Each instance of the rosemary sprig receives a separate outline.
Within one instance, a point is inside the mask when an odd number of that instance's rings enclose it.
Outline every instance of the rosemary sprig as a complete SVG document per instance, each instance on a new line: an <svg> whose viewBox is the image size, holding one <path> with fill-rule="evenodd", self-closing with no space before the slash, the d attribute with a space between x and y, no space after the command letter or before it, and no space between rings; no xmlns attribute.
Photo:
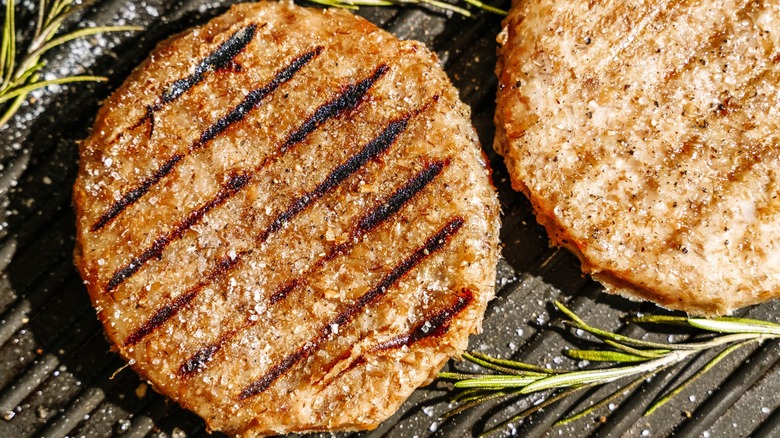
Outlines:
<svg viewBox="0 0 780 438"><path fill-rule="evenodd" d="M442 0L307 0L311 2L326 6L355 10L362 6L386 7L387 6L403 6L422 5L453 12L468 17L474 16L470 10ZM461 0L464 2L481 10L502 16L506 15L508 11L488 5L479 0Z"/></svg>
<svg viewBox="0 0 780 438"><path fill-rule="evenodd" d="M512 360L500 359L477 353L464 353L463 358L493 372L480 374L439 373L439 379L455 380L454 387L463 390L455 395L455 401L461 404L444 415L445 419L490 400L543 392L550 393L545 401L526 410L484 433L488 435L501 430L511 423L518 421L545 407L586 389L625 379L626 383L590 407L559 420L555 425L561 425L584 417L621 397L661 371L687 360L693 356L706 351L720 350L717 354L691 376L653 402L644 415L650 415L731 354L747 345L780 338L780 324L744 318L723 317L710 319L650 315L631 319L632 322L660 325L665 324L686 326L705 332L694 341L678 343L657 343L617 334L594 327L585 322L560 302L555 302L556 307L568 318L564 324L591 334L601 342L598 348L585 350L567 350L565 354L574 359L600 363L610 363L610 366L583 370L560 371Z"/></svg>
<svg viewBox="0 0 780 438"><path fill-rule="evenodd" d="M48 86L87 81L106 81L104 77L85 75L77 75L42 81L41 72L47 63L41 58L48 51L72 40L100 33L109 32L142 30L135 26L99 26L79 29L63 35L58 34L62 23L73 14L87 6L90 2L74 3L74 0L39 0L37 17L33 34L25 49L21 52L17 46L16 31L15 0L6 0L5 14L0 45L0 126L4 126L18 110L30 92Z"/></svg>

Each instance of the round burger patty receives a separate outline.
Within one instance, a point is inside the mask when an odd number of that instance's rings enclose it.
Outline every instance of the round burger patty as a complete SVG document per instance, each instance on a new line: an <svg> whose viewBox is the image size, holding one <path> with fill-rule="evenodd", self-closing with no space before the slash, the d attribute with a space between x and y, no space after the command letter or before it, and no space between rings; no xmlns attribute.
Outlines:
<svg viewBox="0 0 780 438"><path fill-rule="evenodd" d="M651 1L646 3L536 0L516 1L500 37L496 149L504 156L515 188L531 198L538 220L547 228L554 242L574 251L584 267L612 293L651 300L664 306L697 314L721 314L780 295L780 26L780 2L721 1L683 2Z"/></svg>
<svg viewBox="0 0 780 438"><path fill-rule="evenodd" d="M211 428L242 436L308 431L370 429L391 415L415 388L430 381L447 360L466 348L468 335L479 330L486 304L493 296L499 222L497 197L468 112L431 52L419 43L398 40L368 22L343 11L304 9L285 2L236 5L222 17L163 42L109 99L99 113L92 133L80 146L80 167L74 195L77 217L76 262L106 330L121 355L158 390L205 418Z"/></svg>

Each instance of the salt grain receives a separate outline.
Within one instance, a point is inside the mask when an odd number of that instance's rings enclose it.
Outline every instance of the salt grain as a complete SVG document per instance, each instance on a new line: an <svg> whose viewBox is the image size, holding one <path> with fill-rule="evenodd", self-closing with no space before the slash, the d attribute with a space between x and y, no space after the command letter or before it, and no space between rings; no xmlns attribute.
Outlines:
<svg viewBox="0 0 780 438"><path fill-rule="evenodd" d="M121 433L126 431L130 429L131 423L129 420L125 419L120 419L117 424L117 432Z"/></svg>

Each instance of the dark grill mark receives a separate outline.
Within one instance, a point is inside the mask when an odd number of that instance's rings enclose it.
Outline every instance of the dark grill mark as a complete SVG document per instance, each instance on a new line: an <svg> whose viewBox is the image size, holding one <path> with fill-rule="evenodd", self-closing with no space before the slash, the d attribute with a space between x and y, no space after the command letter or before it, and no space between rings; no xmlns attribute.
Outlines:
<svg viewBox="0 0 780 438"><path fill-rule="evenodd" d="M333 332L332 325L342 326L349 322L361 311L367 306L386 294L391 287L416 266L433 253L442 249L452 236L457 233L464 224L464 220L459 217L454 217L435 234L427 239L425 244L392 269L378 284L343 310L333 319L320 328L316 337L300 347L294 352L269 369L264 375L240 392L237 397L238 401L243 401L264 391L287 371L299 362L309 357L320 345L329 340Z"/></svg>
<svg viewBox="0 0 780 438"><path fill-rule="evenodd" d="M407 202L435 178L448 163L444 161L437 161L429 165L398 190L385 201L361 219L360 223L364 222L368 217L373 217L373 228L399 210L403 204ZM180 377L186 377L203 370L207 362L221 349L223 344L238 332L255 324L255 322L247 318L239 328L228 332L216 342L202 348L181 365L178 373ZM294 290L305 283L314 270L322 267L324 263L349 250L354 244L355 239L351 239L347 244L334 246L325 257L317 261L313 267L299 277L284 283L271 294L269 301L273 305L284 299ZM352 235L358 237L371 229L358 226ZM269 228L258 237L262 243L270 235ZM393 124L398 122L393 122L376 138L381 138ZM294 202L290 205L297 206L299 202ZM400 120L408 120L408 116ZM311 196L304 195L308 200ZM353 158L361 154L357 153ZM326 183L324 181L319 187Z"/></svg>
<svg viewBox="0 0 780 438"><path fill-rule="evenodd" d="M195 373L203 367L218 350L221 346L221 343L216 343L207 346L201 349L196 353L181 366L178 371L178 376L187 376Z"/></svg>
<svg viewBox="0 0 780 438"><path fill-rule="evenodd" d="M375 138L364 146L362 150L337 167L313 190L295 199L284 212L279 215L260 236L260 241L265 241L269 235L279 230L284 224L337 186L367 163L387 151L401 133L406 129L411 113L404 117L391 123Z"/></svg>
<svg viewBox="0 0 780 438"><path fill-rule="evenodd" d="M133 332L125 341L125 346L130 346L139 342L145 337L152 332L166 321L178 313L180 309L188 304L194 299L196 295L195 291L190 291L176 298L173 302L159 309L140 327Z"/></svg>
<svg viewBox="0 0 780 438"><path fill-rule="evenodd" d="M377 345L370 350L373 352L387 350L408 346L427 338L442 336L448 332L450 324L453 318L466 308L474 299L473 292L468 289L463 289L456 297L454 301L447 307L427 318L413 327L409 333L401 335Z"/></svg>
<svg viewBox="0 0 780 438"><path fill-rule="evenodd" d="M374 149L383 147L385 151L399 133L403 131L411 115L407 115L404 119L394 122L378 137L366 146L362 152L338 168L314 191L298 199L283 213L257 238L258 244L263 242L286 222L339 183L365 163L361 164L346 175L342 175L363 158L367 161L376 156L362 157L361 153L372 154ZM158 238L152 246L125 266L116 271L113 277L109 281L105 291L110 292L117 287L125 280L137 272L145 263L153 258L160 258L163 250L174 240L180 237L188 229L201 220L206 213L240 191L251 180L251 174L246 174L247 180L239 187L223 196L219 192L216 198L194 212L169 234ZM184 155L176 155L164 166L166 175ZM280 151L274 155L268 158L255 172L269 165L281 156L284 151ZM144 194L148 189L146 185L142 187ZM334 113L329 117L334 117L340 113ZM162 175L154 181L159 181ZM135 199L143 194L142 192Z"/></svg>
<svg viewBox="0 0 780 438"><path fill-rule="evenodd" d="M438 337L442 336L448 332L451 320L468 306L473 300L473 292L468 289L464 289L457 294L455 300L446 308L427 318L422 322L418 324L408 333L401 335L395 337L370 348L368 352L375 353L400 348L406 346L408 347L417 342L427 338ZM367 363L365 356L361 354L349 364L334 377L323 385L328 386L339 379L347 373L357 367Z"/></svg>
<svg viewBox="0 0 780 438"><path fill-rule="evenodd" d="M353 369L357 367L367 363L366 358L362 355L358 357L346 367L342 370L334 377L324 384L324 386L328 386L334 382L338 380L344 375Z"/></svg>
<svg viewBox="0 0 780 438"><path fill-rule="evenodd" d="M442 170L447 163L443 161L437 161L428 165L393 194L382 204L360 220L358 224L359 229L363 231L370 231L395 213L407 202L433 180Z"/></svg>
<svg viewBox="0 0 780 438"><path fill-rule="evenodd" d="M199 149L222 133L232 125L242 120L266 97L275 91L278 87L292 79L295 74L309 62L321 53L324 49L321 45L313 50L302 55L297 58L286 67L275 75L272 81L264 86L249 93L244 100L226 115L213 124L203 132L199 140L191 146L190 150L193 151Z"/></svg>
<svg viewBox="0 0 780 438"><path fill-rule="evenodd" d="M295 279L290 281L289 281L280 287L271 295L270 300L270 304L275 304L283 299L291 292L301 284L301 279Z"/></svg>
<svg viewBox="0 0 780 438"><path fill-rule="evenodd" d="M148 137L150 138L153 136L154 132L155 121L154 116L154 108L151 106L147 106L146 118L149 120L149 128Z"/></svg>
<svg viewBox="0 0 780 438"><path fill-rule="evenodd" d="M123 344L126 346L131 346L136 344L142 340L174 316L184 307L194 300L201 290L217 278L221 277L235 266L246 252L245 252L233 258L228 257L223 259L218 262L216 267L207 275L205 279L194 286L171 302L158 309L147 321L128 336Z"/></svg>
<svg viewBox="0 0 780 438"><path fill-rule="evenodd" d="M251 178L251 174L233 174L224 184L215 197L192 212L182 221L171 229L169 233L155 240L153 244L140 255L136 257L127 264L117 270L107 284L105 290L109 292L113 291L123 282L135 273L148 261L153 258L160 258L164 249L173 241L181 237L183 233L199 222L207 213L224 202L248 184Z"/></svg>
<svg viewBox="0 0 780 438"><path fill-rule="evenodd" d="M233 124L241 121L269 95L281 85L289 81L304 66L323 51L323 47L320 46L296 58L288 65L276 74L272 80L264 86L249 93L242 102L204 131L196 142L188 148L187 154L202 148L211 140L215 138ZM164 177L170 173L186 154L176 154L165 162L165 164L139 186L133 189L112 205L98 220L90 229L94 232L100 230L129 206L135 202L143 196Z"/></svg>
<svg viewBox="0 0 780 438"><path fill-rule="evenodd" d="M445 166L449 165L449 159L442 161L435 161L427 165L424 169L414 176L388 198L361 218L355 228L350 234L350 238L344 243L331 248L319 265L331 260L349 251L361 236L375 228L394 214L404 205L438 176Z"/></svg>
<svg viewBox="0 0 780 438"><path fill-rule="evenodd" d="M188 91L197 84L202 81L205 73L216 70L223 69L231 65L235 59L245 48L250 43L254 36L258 25L253 23L237 31L197 65L192 73L187 77L177 80L167 87L161 98L161 106L172 102Z"/></svg>
<svg viewBox="0 0 780 438"><path fill-rule="evenodd" d="M351 110L357 107L364 97L367 92L389 69L388 65L382 64L376 68L371 76L358 83L349 86L341 93L339 97L318 108L312 116L304 122L300 128L288 136L287 140L282 144L281 149L282 153L286 151L289 147L300 142L307 136L323 123L334 116L347 110Z"/></svg>
<svg viewBox="0 0 780 438"><path fill-rule="evenodd" d="M228 192L223 188L212 201L190 214L187 219L166 236L157 239L153 245L129 264L117 271L107 285L107 292L112 290L140 269L145 262L155 257L159 258L164 248L172 241L180 237L189 228L197 223L207 212L225 201L246 186L251 178L251 173L241 176L234 176L226 185ZM220 262L212 273L207 276L207 280L200 283L191 289L192 294L191 301L207 285L223 276L234 268L250 251L241 251L233 258ZM230 338L233 334L228 334L222 340L210 347L206 347L198 352L180 368L180 376L197 371L219 350L226 339ZM167 314L164 310L172 305L167 305L157 312L167 316L158 320L149 331L142 330L148 323L134 333L135 339L132 334L127 342L137 343L176 313ZM385 148L389 147L402 130L397 132L390 140L386 134L398 121L390 124L388 128L364 148L357 156L364 152L380 138L390 142ZM257 245L261 243L271 234L265 232L256 238ZM289 291L280 290L278 299L282 298L297 286L291 285ZM323 187L329 180L330 176L322 183L317 187ZM403 119L404 129L410 115ZM345 165L336 168L336 172ZM296 201L292 205L299 205ZM334 185L327 190L333 189Z"/></svg>
<svg viewBox="0 0 780 438"><path fill-rule="evenodd" d="M98 220L91 228L93 232L98 231L106 225L114 218L120 214L125 208L136 201L146 193L149 189L160 181L164 177L171 172L178 162L183 158L183 154L177 154L169 159L152 175L142 182L142 184L124 195L120 200L115 202Z"/></svg>
<svg viewBox="0 0 780 438"><path fill-rule="evenodd" d="M149 129L148 138L152 137L155 124L154 113L181 96L203 80L205 73L216 70L229 70L235 72L242 71L235 67L235 58L243 51L253 38L257 28L257 24L251 24L246 27L237 31L198 64L190 75L178 80L167 86L158 102L153 105L147 105L146 114L126 130L132 131L149 121ZM109 144L113 145L123 137L124 132L120 132Z"/></svg>

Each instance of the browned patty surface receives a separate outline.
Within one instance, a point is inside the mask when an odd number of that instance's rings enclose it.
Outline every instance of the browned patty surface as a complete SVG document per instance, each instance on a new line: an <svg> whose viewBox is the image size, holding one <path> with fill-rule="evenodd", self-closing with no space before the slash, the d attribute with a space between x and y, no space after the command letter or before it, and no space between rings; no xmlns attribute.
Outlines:
<svg viewBox="0 0 780 438"><path fill-rule="evenodd" d="M108 334L122 356L161 391L206 419L210 427L233 434L251 435L301 431L372 428L393 413L413 390L431 379L448 358L465 349L468 335L478 331L486 304L493 295L498 233L498 203L468 111L431 53L417 42L402 42L364 20L343 11L304 9L285 2L237 5L226 14L161 44L109 99L99 113L92 134L80 145L81 161L74 197L77 214L76 262Z"/></svg>
<svg viewBox="0 0 780 438"><path fill-rule="evenodd" d="M504 156L516 189L526 192L555 243L571 248L582 260L584 268L612 292L652 300L667 307L695 313L718 314L780 296L780 31L780 1L685 1L585 1L525 0L515 2L501 35L496 149Z"/></svg>

